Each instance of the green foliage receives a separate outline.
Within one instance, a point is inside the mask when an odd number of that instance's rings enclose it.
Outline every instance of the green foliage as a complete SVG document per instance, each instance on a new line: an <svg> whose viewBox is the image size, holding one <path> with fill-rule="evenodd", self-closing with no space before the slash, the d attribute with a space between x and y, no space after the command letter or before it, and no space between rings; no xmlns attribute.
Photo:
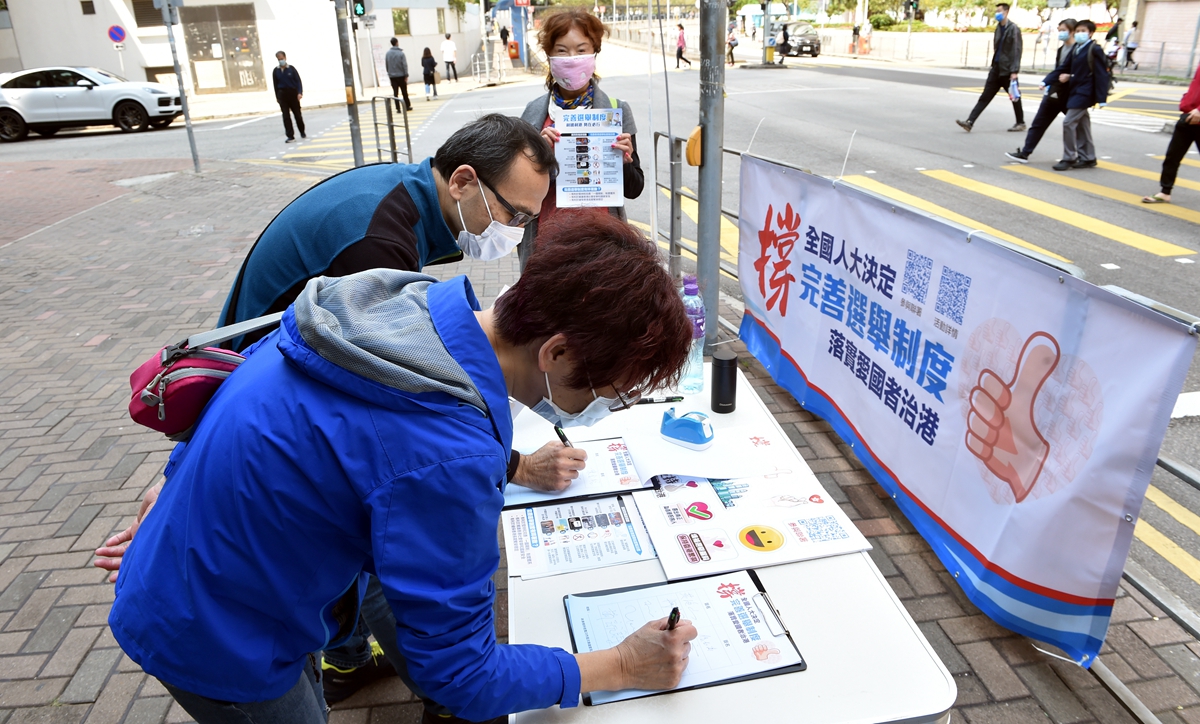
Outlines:
<svg viewBox="0 0 1200 724"><path fill-rule="evenodd" d="M891 16L881 13L879 14L873 15L868 19L875 30L890 28L895 22Z"/></svg>
<svg viewBox="0 0 1200 724"><path fill-rule="evenodd" d="M454 10L454 11L460 19L465 13L468 0L448 0L449 7ZM477 2L473 2L470 4L477 4Z"/></svg>

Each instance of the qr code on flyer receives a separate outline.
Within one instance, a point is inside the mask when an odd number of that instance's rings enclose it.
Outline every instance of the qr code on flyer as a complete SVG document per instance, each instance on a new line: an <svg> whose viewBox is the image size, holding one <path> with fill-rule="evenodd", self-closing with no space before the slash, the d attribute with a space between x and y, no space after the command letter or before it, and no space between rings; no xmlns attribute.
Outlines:
<svg viewBox="0 0 1200 724"><path fill-rule="evenodd" d="M923 305L926 301L932 268L932 259L908 249L902 286L902 292Z"/></svg>
<svg viewBox="0 0 1200 724"><path fill-rule="evenodd" d="M850 536L842 527L834 516L821 516L813 518L806 519L801 522L807 530L809 539L814 542L825 542L845 539Z"/></svg>
<svg viewBox="0 0 1200 724"><path fill-rule="evenodd" d="M971 278L943 265L935 307L937 313L949 318L958 324L962 325L971 283Z"/></svg>

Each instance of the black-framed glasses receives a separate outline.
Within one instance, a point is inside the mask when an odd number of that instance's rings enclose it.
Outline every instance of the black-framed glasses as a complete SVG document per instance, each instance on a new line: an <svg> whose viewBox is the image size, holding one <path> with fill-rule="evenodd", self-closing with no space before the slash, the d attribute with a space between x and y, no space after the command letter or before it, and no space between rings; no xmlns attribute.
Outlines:
<svg viewBox="0 0 1200 724"><path fill-rule="evenodd" d="M494 187L480 178L480 182L488 189L489 189L502 206L512 216L506 225L513 227L524 227L538 218L539 214L535 214L531 215L518 210L498 193Z"/></svg>
<svg viewBox="0 0 1200 724"><path fill-rule="evenodd" d="M643 394L638 390L632 390L625 394L621 393L614 385L614 390L617 396L617 401L610 405L608 409L612 412L616 412L628 409L640 402Z"/></svg>

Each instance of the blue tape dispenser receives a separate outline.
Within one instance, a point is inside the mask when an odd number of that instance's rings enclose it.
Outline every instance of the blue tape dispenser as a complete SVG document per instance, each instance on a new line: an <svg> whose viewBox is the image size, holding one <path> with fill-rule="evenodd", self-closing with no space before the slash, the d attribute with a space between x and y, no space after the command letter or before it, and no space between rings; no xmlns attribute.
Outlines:
<svg viewBox="0 0 1200 724"><path fill-rule="evenodd" d="M714 438L714 432L706 414L699 412L689 412L677 417L674 407L665 412L660 430L662 437L668 441L686 448L698 451L706 449L712 445Z"/></svg>

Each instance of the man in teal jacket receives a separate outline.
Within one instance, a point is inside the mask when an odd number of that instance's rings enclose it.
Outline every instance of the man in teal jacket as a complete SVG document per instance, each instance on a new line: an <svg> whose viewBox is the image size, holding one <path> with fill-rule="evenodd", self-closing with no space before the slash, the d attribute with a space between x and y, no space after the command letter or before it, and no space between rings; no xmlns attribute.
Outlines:
<svg viewBox="0 0 1200 724"><path fill-rule="evenodd" d="M683 673L695 627L652 621L614 649L578 655L534 645L497 645L493 632L494 576L500 559L496 536L512 434L509 395L556 423L585 423L635 403L641 391L676 382L690 347L690 326L673 281L659 263L657 248L631 227L610 217L562 216L543 230L544 240L515 287L482 312L465 277L442 283L416 273L379 269L338 279L315 278L286 313L282 327L249 350L247 361L224 383L201 415L190 443L173 453L164 490L126 553L109 624L125 653L161 682L199 724L240 721L324 724L326 712L312 654L351 634L368 572L376 573L397 619L398 644L419 691L467 720L480 721L525 709L576 705L580 691L672 688Z"/></svg>

